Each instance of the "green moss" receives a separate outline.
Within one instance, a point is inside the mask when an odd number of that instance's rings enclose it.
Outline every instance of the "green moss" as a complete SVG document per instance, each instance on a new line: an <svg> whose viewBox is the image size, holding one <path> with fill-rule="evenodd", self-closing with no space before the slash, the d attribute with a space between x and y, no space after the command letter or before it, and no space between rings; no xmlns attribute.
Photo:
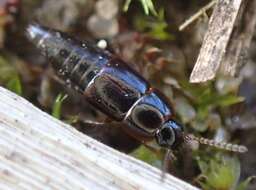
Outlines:
<svg viewBox="0 0 256 190"><path fill-rule="evenodd" d="M56 118L60 119L61 115L61 111L62 105L64 101L68 96L66 94L64 95L60 93L56 98L53 105L52 112L52 116Z"/></svg>
<svg viewBox="0 0 256 190"><path fill-rule="evenodd" d="M16 69L15 66L10 63L9 62L8 60L3 57L0 56L0 84L4 86L15 93L21 95L22 93L22 87L20 78Z"/></svg>
<svg viewBox="0 0 256 190"><path fill-rule="evenodd" d="M150 164L159 168L161 167L161 160L159 156L161 156L154 153L144 146L140 146L140 147L131 153L131 155L138 159L142 160Z"/></svg>
<svg viewBox="0 0 256 190"><path fill-rule="evenodd" d="M211 110L217 107L227 107L240 102L244 101L244 98L236 95L236 94L230 92L225 94L220 94L215 88L213 83L207 83L203 85L194 85L184 81L180 83L186 94L188 94L191 98L193 102L193 103L197 110L197 117L201 120L205 119Z"/></svg>
<svg viewBox="0 0 256 190"><path fill-rule="evenodd" d="M235 157L231 157L223 154L218 153L215 157L206 157L206 155L204 159L198 159L198 164L202 173L201 177L198 181L203 188L203 189L208 190L218 189L219 190L228 190L233 189L237 186L240 175L240 164L239 160Z"/></svg>
<svg viewBox="0 0 256 190"><path fill-rule="evenodd" d="M172 40L175 38L171 34L167 32L168 25L165 20L164 15L164 9L161 9L157 17L149 17L140 15L135 17L134 21L134 25L137 31L144 32L146 33L153 38L159 40Z"/></svg>
<svg viewBox="0 0 256 190"><path fill-rule="evenodd" d="M145 14L148 15L150 14L148 13L150 13L155 16L157 16L157 12L156 11L152 0L139 0L143 8ZM130 5L132 0L126 0L124 4L123 9L124 12L128 11Z"/></svg>

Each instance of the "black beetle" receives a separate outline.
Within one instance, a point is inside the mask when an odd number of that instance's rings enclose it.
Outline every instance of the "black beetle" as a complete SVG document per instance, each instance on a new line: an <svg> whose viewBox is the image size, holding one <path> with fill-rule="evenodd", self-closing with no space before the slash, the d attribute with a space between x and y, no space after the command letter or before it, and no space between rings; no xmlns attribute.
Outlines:
<svg viewBox="0 0 256 190"><path fill-rule="evenodd" d="M111 118L116 121L124 123L124 130L132 136L143 142L155 139L158 144L162 147L172 150L178 147L182 143L191 140L195 140L202 144L206 144L217 147L237 152L247 152L246 147L227 143L217 142L203 138L198 138L189 134L185 134L183 130L183 126L178 123L173 119L174 113L172 106L166 97L156 89L152 88L150 85L141 75L131 68L117 56L90 44L86 42L81 42L59 31L51 29L36 24L32 24L27 27L26 34L30 41L36 45L41 51L51 62L53 67L56 71L58 76L65 80L66 84L70 87L78 91L94 106Z"/></svg>

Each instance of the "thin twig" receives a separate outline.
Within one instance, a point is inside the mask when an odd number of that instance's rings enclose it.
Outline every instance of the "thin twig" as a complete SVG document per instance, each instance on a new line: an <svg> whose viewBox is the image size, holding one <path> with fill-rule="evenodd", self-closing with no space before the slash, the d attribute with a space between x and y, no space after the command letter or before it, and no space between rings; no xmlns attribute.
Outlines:
<svg viewBox="0 0 256 190"><path fill-rule="evenodd" d="M206 11L213 7L216 3L216 0L214 0L212 1L203 7L197 12L188 19L182 24L179 27L179 31L181 31L185 29L185 28L196 20L202 15L204 15Z"/></svg>

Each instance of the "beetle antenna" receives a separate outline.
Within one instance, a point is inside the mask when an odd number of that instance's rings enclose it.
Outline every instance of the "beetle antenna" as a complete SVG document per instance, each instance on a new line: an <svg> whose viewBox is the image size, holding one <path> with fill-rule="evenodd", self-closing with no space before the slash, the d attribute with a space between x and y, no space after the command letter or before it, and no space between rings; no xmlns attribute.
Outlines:
<svg viewBox="0 0 256 190"><path fill-rule="evenodd" d="M240 145L224 142L218 142L212 139L209 139L201 137L197 137L192 134L184 134L184 140L187 144L188 143L192 141L196 141L200 144L202 144L214 147L221 149L222 149L234 152L244 153L248 151L247 147L243 146L244 145Z"/></svg>

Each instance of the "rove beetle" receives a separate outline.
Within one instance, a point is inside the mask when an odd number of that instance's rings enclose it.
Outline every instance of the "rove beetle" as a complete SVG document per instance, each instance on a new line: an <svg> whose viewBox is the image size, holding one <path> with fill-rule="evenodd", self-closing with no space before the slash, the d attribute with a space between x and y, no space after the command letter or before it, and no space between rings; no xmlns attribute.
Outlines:
<svg viewBox="0 0 256 190"><path fill-rule="evenodd" d="M123 123L123 127L126 132L140 141L145 142L155 139L160 146L166 148L169 152L179 147L183 142L196 141L200 143L236 152L246 152L247 148L243 146L222 142L218 142L208 139L195 137L191 134L186 134L182 126L174 120L174 111L168 99L159 91L151 86L141 75L131 68L122 60L117 56L109 52L86 42L81 42L59 31L47 28L37 24L32 24L27 27L26 34L28 38L42 53L50 61L58 76L64 80L68 86L76 90L82 94L90 104L114 120Z"/></svg>

